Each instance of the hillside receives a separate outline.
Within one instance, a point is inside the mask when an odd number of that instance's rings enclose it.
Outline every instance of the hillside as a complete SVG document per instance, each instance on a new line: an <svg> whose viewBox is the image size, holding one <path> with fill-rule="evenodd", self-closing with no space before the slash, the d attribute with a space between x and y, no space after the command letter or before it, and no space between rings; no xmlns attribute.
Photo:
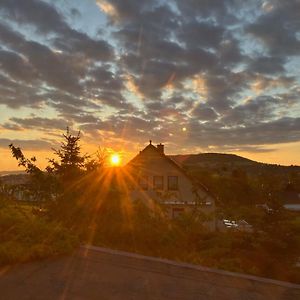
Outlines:
<svg viewBox="0 0 300 300"><path fill-rule="evenodd" d="M178 155L171 155L170 158L171 158L177 162L177 163L185 165L191 165L220 164L227 164L232 165L230 164L239 165L251 165L258 164L258 162L253 161L249 159L233 154L213 153L200 153L200 154Z"/></svg>
<svg viewBox="0 0 300 300"><path fill-rule="evenodd" d="M299 203L300 183L300 166L284 166L273 164L267 164L258 162L233 154L207 153L183 155L173 155L169 157L183 167L191 175L210 189L220 200L218 204L234 207L234 210L243 205L276 201L282 204L291 203Z"/></svg>
<svg viewBox="0 0 300 300"><path fill-rule="evenodd" d="M285 166L274 164L268 164L254 161L234 154L212 153L199 153L201 154L178 155L170 155L169 157L182 166L192 170L205 168L205 169L214 171L219 170L221 173L226 172L230 172L237 169L243 169L249 175L253 175L274 173L283 175L291 172L300 174L300 166Z"/></svg>
<svg viewBox="0 0 300 300"><path fill-rule="evenodd" d="M2 176L15 175L24 174L27 172L20 170L16 170L12 171L0 171L0 177Z"/></svg>

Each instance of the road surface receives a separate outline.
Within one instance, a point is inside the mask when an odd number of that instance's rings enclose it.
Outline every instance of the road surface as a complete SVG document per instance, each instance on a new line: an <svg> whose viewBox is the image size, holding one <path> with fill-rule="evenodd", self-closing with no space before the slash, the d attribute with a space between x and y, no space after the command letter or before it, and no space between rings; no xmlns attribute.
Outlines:
<svg viewBox="0 0 300 300"><path fill-rule="evenodd" d="M245 275L210 269L193 265L177 263L161 259L151 258L133 254L101 248L91 247L82 247L73 256L21 265L13 267L0 269L0 299L32 300L37 299L49 300L60 299L70 299L74 300L85 299L142 299L153 299L157 300L168 299L175 300L183 299L206 300L215 299L229 300L241 299L246 300L259 299L284 299L289 300L300 299L300 285L292 284Z"/></svg>

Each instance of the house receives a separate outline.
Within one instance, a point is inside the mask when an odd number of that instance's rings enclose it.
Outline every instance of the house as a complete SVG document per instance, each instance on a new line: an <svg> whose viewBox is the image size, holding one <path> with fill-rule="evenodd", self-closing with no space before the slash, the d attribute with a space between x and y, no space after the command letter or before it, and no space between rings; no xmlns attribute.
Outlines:
<svg viewBox="0 0 300 300"><path fill-rule="evenodd" d="M281 194L282 200L284 204L284 208L290 211L296 212L299 213L300 211L300 194L298 191L294 190L287 190L289 191L285 191Z"/></svg>
<svg viewBox="0 0 300 300"><path fill-rule="evenodd" d="M9 174L1 176L0 177L0 193L7 196L12 199L21 201L32 200L32 196L31 198L29 191L28 193L28 187L30 179L29 175L27 174L21 173L19 174Z"/></svg>
<svg viewBox="0 0 300 300"><path fill-rule="evenodd" d="M164 153L164 145L161 144L154 146L151 141L146 147L125 166L130 175L131 173L132 183L130 189L130 197L135 201L141 200L147 202L156 201L164 206L169 217L174 218L186 212L197 211L202 213L206 220L205 225L209 227L211 230L215 230L215 199L205 186L197 182L186 173L185 170L176 163Z"/></svg>

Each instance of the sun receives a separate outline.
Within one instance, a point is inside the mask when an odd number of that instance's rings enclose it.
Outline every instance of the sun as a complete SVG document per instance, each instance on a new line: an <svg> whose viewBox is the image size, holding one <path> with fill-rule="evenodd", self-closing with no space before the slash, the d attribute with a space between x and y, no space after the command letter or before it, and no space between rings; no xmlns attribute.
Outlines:
<svg viewBox="0 0 300 300"><path fill-rule="evenodd" d="M110 158L110 162L112 166L116 166L120 165L121 159L120 160L120 155L116 153L115 153L113 154L112 154Z"/></svg>

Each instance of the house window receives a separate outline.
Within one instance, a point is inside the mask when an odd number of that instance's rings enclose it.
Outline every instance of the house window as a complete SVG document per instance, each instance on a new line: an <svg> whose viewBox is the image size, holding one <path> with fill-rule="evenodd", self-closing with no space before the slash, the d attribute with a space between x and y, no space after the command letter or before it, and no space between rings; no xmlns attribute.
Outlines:
<svg viewBox="0 0 300 300"><path fill-rule="evenodd" d="M144 190L148 190L148 176L141 176L139 179L139 184L140 188Z"/></svg>
<svg viewBox="0 0 300 300"><path fill-rule="evenodd" d="M163 176L154 176L153 179L153 189L156 190L163 190L164 180Z"/></svg>
<svg viewBox="0 0 300 300"><path fill-rule="evenodd" d="M178 176L168 176L168 190L175 191L173 190L178 190Z"/></svg>

